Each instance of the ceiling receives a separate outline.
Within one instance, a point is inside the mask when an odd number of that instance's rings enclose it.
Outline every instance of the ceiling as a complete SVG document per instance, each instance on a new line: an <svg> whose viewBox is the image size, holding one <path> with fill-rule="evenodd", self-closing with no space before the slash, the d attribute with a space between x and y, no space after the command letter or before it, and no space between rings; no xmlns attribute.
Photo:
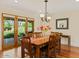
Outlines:
<svg viewBox="0 0 79 59"><path fill-rule="evenodd" d="M40 13L40 11L44 12L44 6L45 8L44 4L44 0L17 0L18 2L19 3L15 3L14 0L0 0L0 9L3 9L1 8L6 9L7 8L8 9L19 10L20 12L20 10L25 12L26 11L28 10L33 12ZM79 10L79 2L77 2L74 0L48 0L48 12L51 13L59 12L64 11L78 10Z"/></svg>

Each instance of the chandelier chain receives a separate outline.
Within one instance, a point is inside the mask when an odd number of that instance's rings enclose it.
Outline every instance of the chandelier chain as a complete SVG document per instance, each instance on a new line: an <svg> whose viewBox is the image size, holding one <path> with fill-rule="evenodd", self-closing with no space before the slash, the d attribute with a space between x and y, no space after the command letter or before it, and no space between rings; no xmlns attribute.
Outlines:
<svg viewBox="0 0 79 59"><path fill-rule="evenodd" d="M45 21L47 21L47 4L48 0L45 0Z"/></svg>

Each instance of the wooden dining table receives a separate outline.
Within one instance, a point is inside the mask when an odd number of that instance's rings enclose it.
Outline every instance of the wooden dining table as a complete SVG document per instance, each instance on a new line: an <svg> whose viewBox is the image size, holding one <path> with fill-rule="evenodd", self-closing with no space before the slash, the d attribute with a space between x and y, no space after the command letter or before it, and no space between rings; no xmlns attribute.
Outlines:
<svg viewBox="0 0 79 59"><path fill-rule="evenodd" d="M36 49L36 58L40 58L40 48L46 45L49 41L49 37L41 37L39 38L35 38L31 39L31 43Z"/></svg>

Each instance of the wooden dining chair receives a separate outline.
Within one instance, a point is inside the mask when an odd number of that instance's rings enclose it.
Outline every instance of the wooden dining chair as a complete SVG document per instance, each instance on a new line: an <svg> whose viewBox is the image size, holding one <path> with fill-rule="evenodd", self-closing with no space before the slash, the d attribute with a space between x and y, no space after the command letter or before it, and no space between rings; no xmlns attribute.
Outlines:
<svg viewBox="0 0 79 59"><path fill-rule="evenodd" d="M34 57L35 56L35 52L34 49L31 44L31 40L30 37L23 36L22 38L21 45L21 57L23 58L29 56L30 56L30 58Z"/></svg>
<svg viewBox="0 0 79 59"><path fill-rule="evenodd" d="M53 34L57 37L55 38L59 40L58 41L56 44L58 44L57 49L57 50L60 55L61 49L61 37L62 33L56 32Z"/></svg>
<svg viewBox="0 0 79 59"><path fill-rule="evenodd" d="M35 32L34 31L33 36L37 38L42 37L42 32Z"/></svg>
<svg viewBox="0 0 79 59"><path fill-rule="evenodd" d="M33 33L27 33L27 36L32 37L33 37Z"/></svg>
<svg viewBox="0 0 79 59"><path fill-rule="evenodd" d="M57 32L51 32L51 34L56 34L61 36L63 33Z"/></svg>
<svg viewBox="0 0 79 59"><path fill-rule="evenodd" d="M48 50L48 57L56 57L57 49L60 49L59 43L60 45L59 41L60 43L59 38L60 37L56 37L59 35L56 34L52 34L54 35L50 35L49 39ZM59 51L58 50L58 52L59 52Z"/></svg>
<svg viewBox="0 0 79 59"><path fill-rule="evenodd" d="M51 32L51 35L55 35L56 37L57 40L58 38L58 42L57 45L58 43L57 49L60 55L61 49L61 37L62 33L56 32Z"/></svg>
<svg viewBox="0 0 79 59"><path fill-rule="evenodd" d="M58 52L59 55L61 51L61 34L59 33L55 33L56 37L57 41L58 40L56 44L57 44L57 48L56 48Z"/></svg>

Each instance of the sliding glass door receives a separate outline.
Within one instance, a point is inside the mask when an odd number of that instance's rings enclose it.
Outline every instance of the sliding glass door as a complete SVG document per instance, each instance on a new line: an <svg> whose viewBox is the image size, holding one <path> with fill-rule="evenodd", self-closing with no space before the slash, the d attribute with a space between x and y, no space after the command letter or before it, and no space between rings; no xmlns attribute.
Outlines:
<svg viewBox="0 0 79 59"><path fill-rule="evenodd" d="M26 18L22 18L18 16L11 17L7 16L9 17L5 16L2 16L2 50L7 50L12 48L17 47L21 45L21 39L23 35L24 33L25 35L26 30L26 26L27 22L26 24Z"/></svg>
<svg viewBox="0 0 79 59"><path fill-rule="evenodd" d="M33 33L34 31L34 21L29 20L28 22L28 19L26 17L18 16L9 14L3 15L2 13L2 23L1 21L2 25L1 23L2 27L2 50L6 50L9 49L20 46L21 44L21 40L23 35L26 34L27 36L27 33Z"/></svg>
<svg viewBox="0 0 79 59"><path fill-rule="evenodd" d="M8 17L4 17L4 49L10 48L14 47L14 18Z"/></svg>

